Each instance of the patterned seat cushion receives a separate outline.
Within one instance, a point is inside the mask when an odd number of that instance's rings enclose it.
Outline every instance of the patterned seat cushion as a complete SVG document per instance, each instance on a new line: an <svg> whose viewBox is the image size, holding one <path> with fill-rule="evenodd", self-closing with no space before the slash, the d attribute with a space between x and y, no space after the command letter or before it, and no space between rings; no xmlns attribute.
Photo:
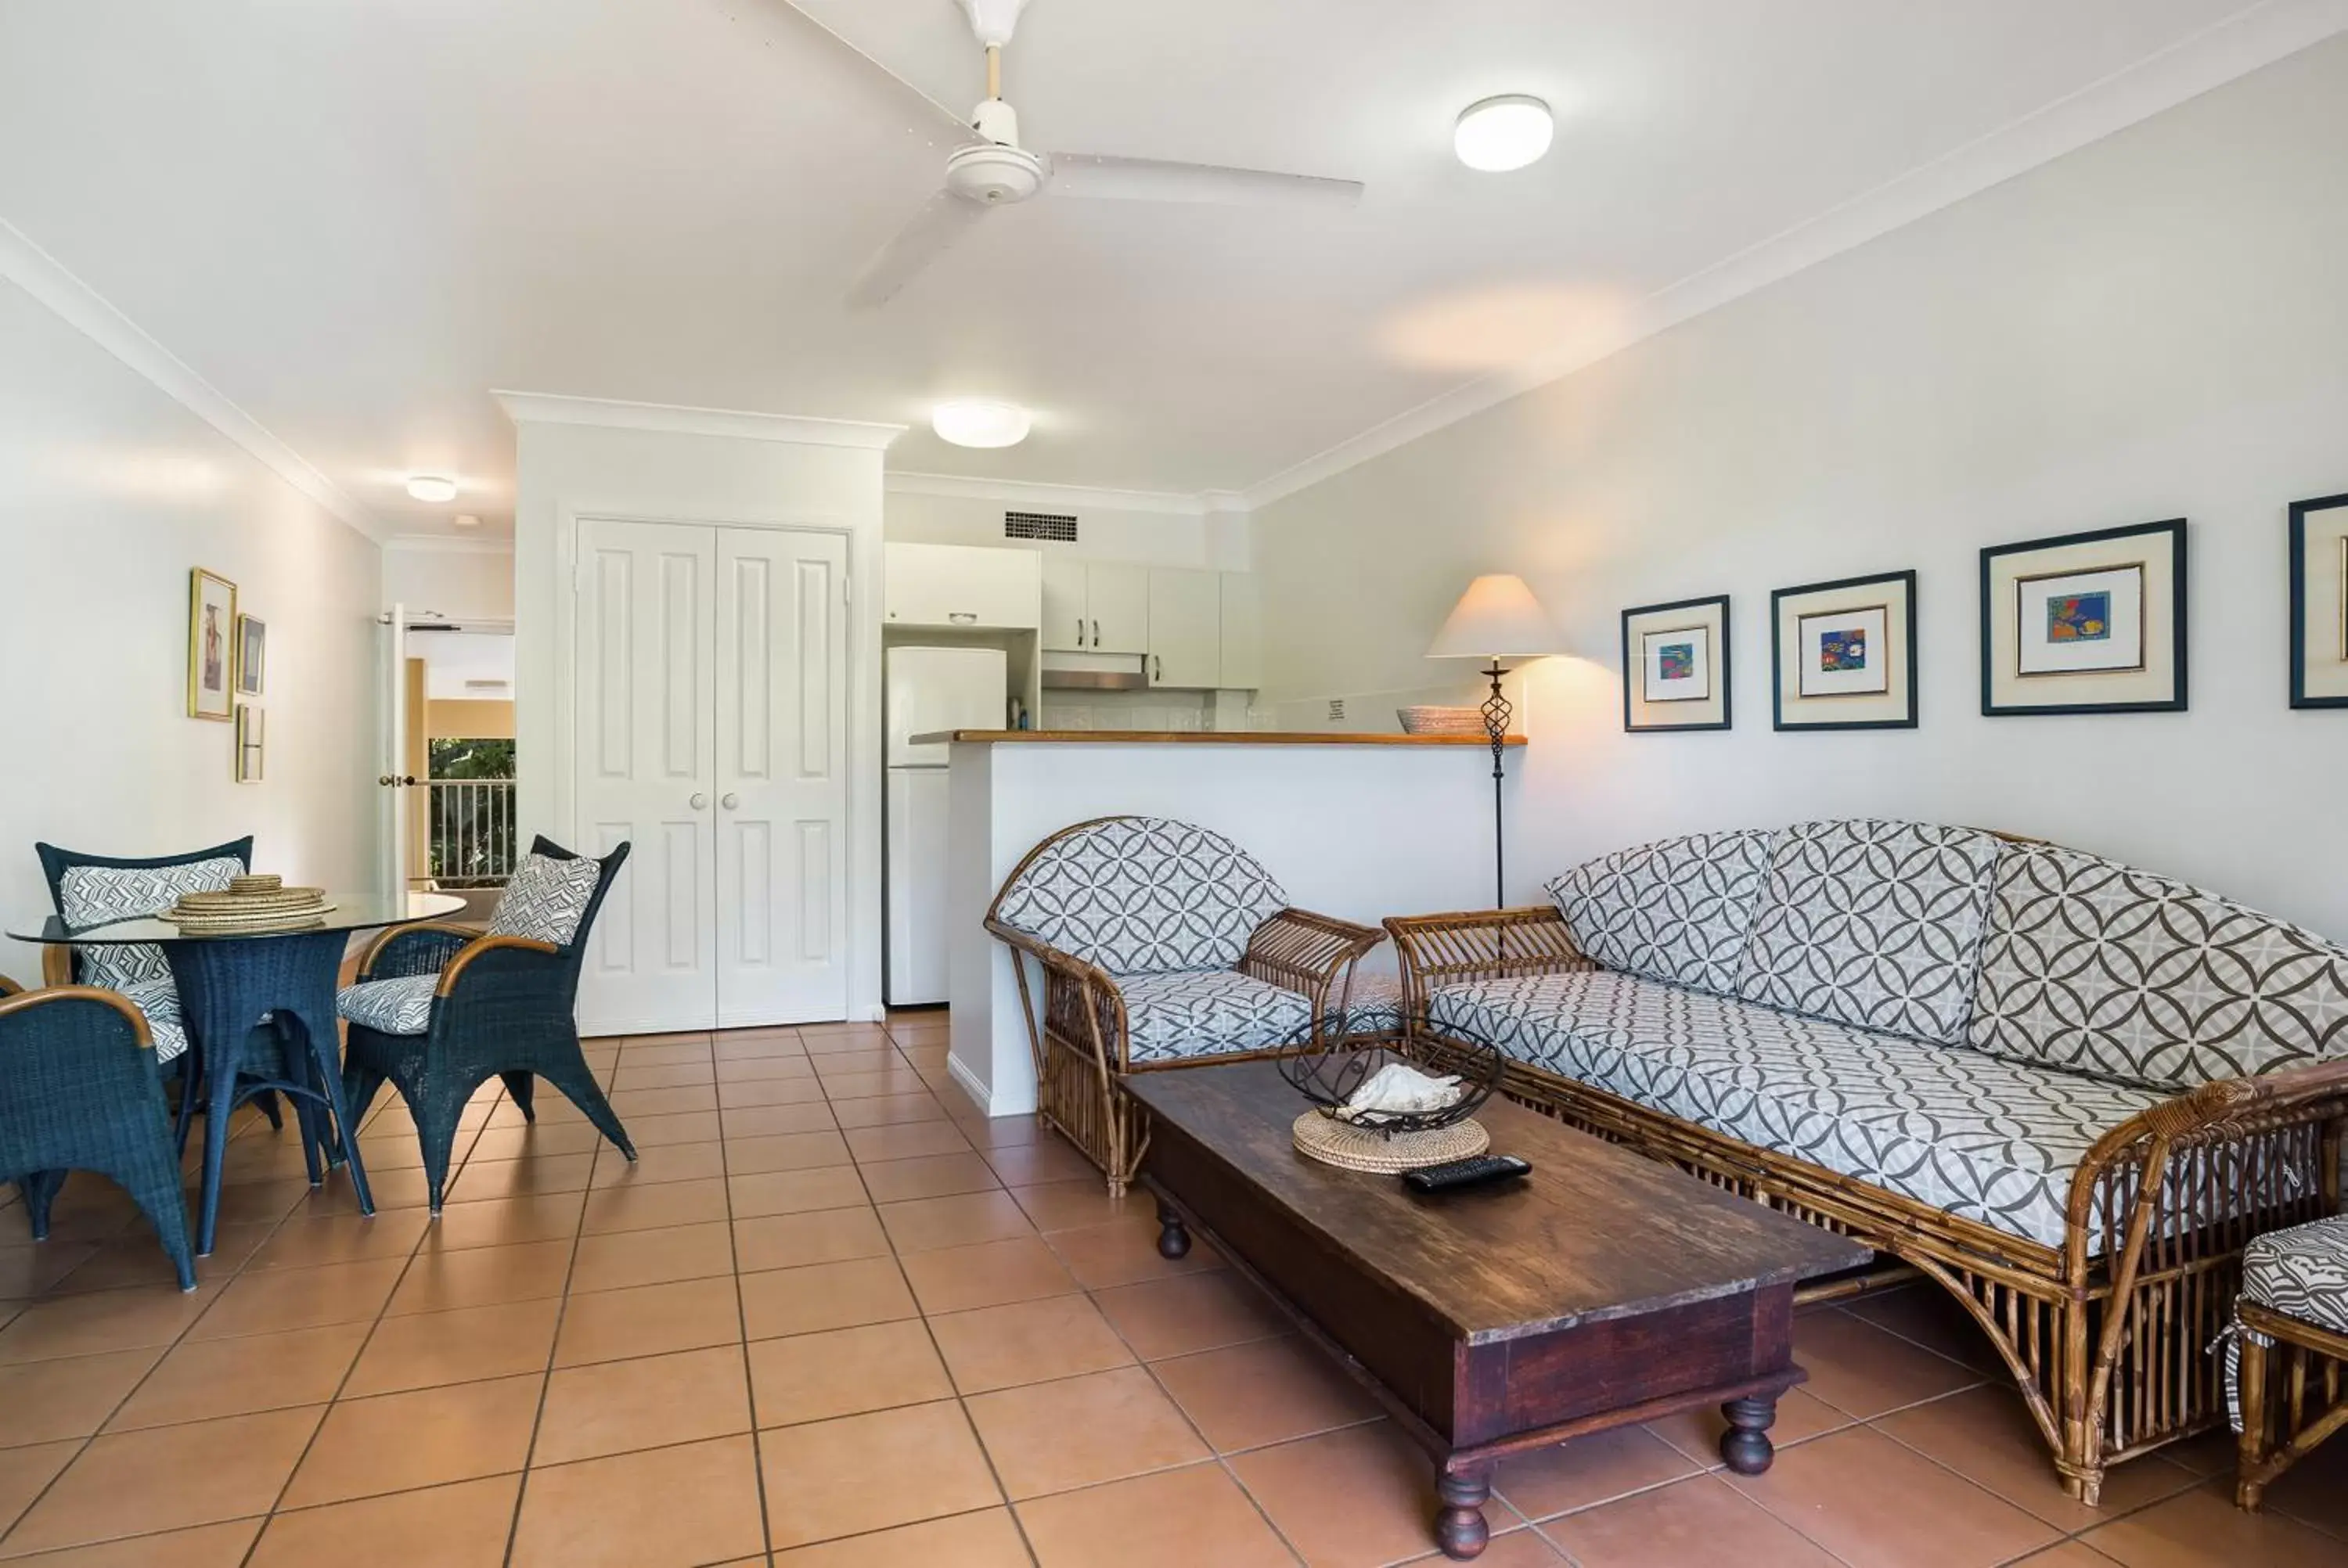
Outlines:
<svg viewBox="0 0 2348 1568"><path fill-rule="evenodd" d="M188 1040L175 985L168 975L162 980L126 987L122 992L145 1017L158 1063L169 1062L186 1051Z"/></svg>
<svg viewBox="0 0 2348 1568"><path fill-rule="evenodd" d="M1138 1065L1268 1048L1312 1020L1311 1006L1304 996L1231 970L1160 972L1116 977L1128 1010L1130 1064Z"/></svg>
<svg viewBox="0 0 2348 1568"><path fill-rule="evenodd" d="M2243 1249L2240 1300L2338 1335L2348 1335L2348 1215L2336 1215L2256 1236ZM2239 1352L2230 1334L2225 1346L2225 1373L2234 1430L2240 1431Z"/></svg>
<svg viewBox="0 0 2348 1568"><path fill-rule="evenodd" d="M520 861L499 899L486 928L489 935L516 936L567 948L575 936L602 876L602 863L583 856L565 859L532 852Z"/></svg>
<svg viewBox="0 0 2348 1568"><path fill-rule="evenodd" d="M1126 815L1091 824L1050 845L1004 892L996 910L1004 923L1116 975L1231 968L1237 965L1258 926L1289 903L1285 892L1261 865L1231 841L1193 824Z"/></svg>
<svg viewBox="0 0 2348 1568"><path fill-rule="evenodd" d="M2075 1070L2164 1088L2186 1089L2211 1080L2259 1073L2322 1055L2348 1053L2348 949L2197 887L2054 845L2010 848L1998 870L1969 1039L1976 1049L2003 1058Z"/></svg>
<svg viewBox="0 0 2348 1568"><path fill-rule="evenodd" d="M1839 1022L1948 1045L1964 1044L1976 986L1979 951L2001 840L1980 830L1862 819L1797 824L1776 838L1735 994L1747 1000Z"/></svg>
<svg viewBox="0 0 2348 1568"><path fill-rule="evenodd" d="M1760 899L1773 835L1761 830L1684 836L1623 850L1582 864L1547 885L1581 953L1605 968L1723 993L1735 992L1755 907Z"/></svg>
<svg viewBox="0 0 2348 1568"><path fill-rule="evenodd" d="M1402 991L1399 978L1389 973L1354 973L1343 999L1345 1030L1350 1035L1398 1033L1402 1026ZM1328 1005L1333 1009L1341 1004L1338 990L1332 987Z"/></svg>
<svg viewBox="0 0 2348 1568"><path fill-rule="evenodd" d="M337 1009L343 1019L386 1035L419 1035L427 1031L438 976L420 975L362 982L341 989L337 998Z"/></svg>
<svg viewBox="0 0 2348 1568"><path fill-rule="evenodd" d="M226 890L232 877L244 872L244 864L234 856L221 856L171 866L136 867L88 865L68 866L58 881L58 905L63 920L76 928L157 915L175 905L182 892ZM118 946L92 946L77 949L79 983L128 992L135 986L171 983L171 973L161 948L149 943Z"/></svg>
<svg viewBox="0 0 2348 1568"><path fill-rule="evenodd" d="M1429 998L1433 1021L1481 1033L1516 1059L1697 1124L2050 1246L2062 1245L2070 1176L2099 1135L2164 1098L2157 1093L1927 1044L1607 970L1443 987Z"/></svg>

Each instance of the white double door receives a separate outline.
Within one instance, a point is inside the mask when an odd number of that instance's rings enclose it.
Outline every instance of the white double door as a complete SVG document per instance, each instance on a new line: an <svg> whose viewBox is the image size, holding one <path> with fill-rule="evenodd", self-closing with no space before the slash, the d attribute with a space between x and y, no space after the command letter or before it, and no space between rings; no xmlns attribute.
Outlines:
<svg viewBox="0 0 2348 1568"><path fill-rule="evenodd" d="M810 531L582 519L576 580L576 813L582 836L602 851L625 839L633 848L601 916L579 989L582 1028L599 1032L644 1032L838 1020L847 1016L848 676L847 542L841 535Z"/></svg>

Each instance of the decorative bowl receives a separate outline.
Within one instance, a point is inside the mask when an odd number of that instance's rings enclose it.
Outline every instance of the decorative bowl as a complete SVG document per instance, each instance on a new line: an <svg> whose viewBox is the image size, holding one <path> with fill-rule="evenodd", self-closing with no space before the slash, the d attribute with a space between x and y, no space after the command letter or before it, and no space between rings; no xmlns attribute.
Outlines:
<svg viewBox="0 0 2348 1568"><path fill-rule="evenodd" d="M1399 1063L1426 1072L1427 1066L1388 1044L1346 1044L1343 1025L1324 1017L1317 1038L1311 1024L1299 1029L1281 1042L1277 1065L1283 1078L1324 1116L1347 1125L1385 1136L1437 1130L1464 1121L1478 1110L1498 1088L1506 1061L1493 1041L1447 1026L1447 1041L1456 1047L1442 1070L1458 1075L1460 1094L1451 1104L1429 1111L1344 1112L1347 1101L1366 1081L1387 1065Z"/></svg>
<svg viewBox="0 0 2348 1568"><path fill-rule="evenodd" d="M1480 709L1436 706L1412 706L1396 709L1396 714L1405 733L1420 735L1485 734L1485 723Z"/></svg>

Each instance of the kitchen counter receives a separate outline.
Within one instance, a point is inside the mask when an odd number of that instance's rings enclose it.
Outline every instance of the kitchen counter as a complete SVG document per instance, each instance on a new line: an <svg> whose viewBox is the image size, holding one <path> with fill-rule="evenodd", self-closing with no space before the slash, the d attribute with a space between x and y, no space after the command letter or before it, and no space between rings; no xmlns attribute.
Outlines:
<svg viewBox="0 0 2348 1568"><path fill-rule="evenodd" d="M1375 733L1222 731L1025 731L958 730L926 733L911 737L915 743L969 743L1216 744L1360 746L1466 746L1488 749L1489 739L1482 733L1423 735ZM1515 748L1526 744L1524 735L1507 735L1503 744Z"/></svg>

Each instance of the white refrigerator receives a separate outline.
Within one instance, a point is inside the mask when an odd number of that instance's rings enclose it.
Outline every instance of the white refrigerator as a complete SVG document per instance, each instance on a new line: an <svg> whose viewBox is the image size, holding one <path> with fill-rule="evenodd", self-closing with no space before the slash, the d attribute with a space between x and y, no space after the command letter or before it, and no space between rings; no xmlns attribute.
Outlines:
<svg viewBox="0 0 2348 1568"><path fill-rule="evenodd" d="M948 999L950 936L946 914L947 744L916 744L912 736L962 729L1000 729L1005 722L1008 690L1007 660L1000 649L896 646L885 654L887 1001L900 1007L940 1003Z"/></svg>

